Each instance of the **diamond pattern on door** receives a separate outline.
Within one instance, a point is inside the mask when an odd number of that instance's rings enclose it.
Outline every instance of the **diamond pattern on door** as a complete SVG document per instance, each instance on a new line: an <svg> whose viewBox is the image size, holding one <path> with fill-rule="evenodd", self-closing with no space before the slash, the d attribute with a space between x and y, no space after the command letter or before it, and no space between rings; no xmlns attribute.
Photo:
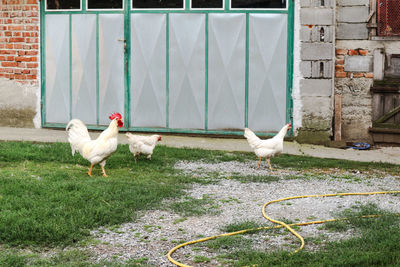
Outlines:
<svg viewBox="0 0 400 267"><path fill-rule="evenodd" d="M124 18L123 14L100 14L99 17L99 122L103 125L108 125L110 121L108 118L111 113L118 112L124 115L124 44L123 40L124 36Z"/></svg>
<svg viewBox="0 0 400 267"><path fill-rule="evenodd" d="M131 63L131 125L135 127L166 127L166 45L166 14L133 14L131 17Z"/></svg>
<svg viewBox="0 0 400 267"><path fill-rule="evenodd" d="M258 131L279 131L286 122L286 72L287 60L286 56L287 50L287 14L250 14L249 23L249 96L248 126L253 130Z"/></svg>
<svg viewBox="0 0 400 267"><path fill-rule="evenodd" d="M169 128L204 129L205 103L205 14L170 14L169 42L169 76Z"/></svg>
<svg viewBox="0 0 400 267"><path fill-rule="evenodd" d="M245 114L245 87L246 59L245 44L246 18L245 14L209 14L209 68L208 75L209 79L208 90L208 129L219 130L227 129L228 130L244 128Z"/></svg>
<svg viewBox="0 0 400 267"><path fill-rule="evenodd" d="M46 56L45 60L46 68L46 122L67 123L70 119L70 109L69 105L70 101L70 88L69 49L69 15L46 15L45 35L46 41L45 50Z"/></svg>
<svg viewBox="0 0 400 267"><path fill-rule="evenodd" d="M72 19L71 39L72 47L72 117L81 119L84 123L91 124L96 124L97 120L96 107L96 98L97 90L96 86L97 82L96 77L96 50L96 27L96 15L94 14L87 15L79 14L73 14Z"/></svg>

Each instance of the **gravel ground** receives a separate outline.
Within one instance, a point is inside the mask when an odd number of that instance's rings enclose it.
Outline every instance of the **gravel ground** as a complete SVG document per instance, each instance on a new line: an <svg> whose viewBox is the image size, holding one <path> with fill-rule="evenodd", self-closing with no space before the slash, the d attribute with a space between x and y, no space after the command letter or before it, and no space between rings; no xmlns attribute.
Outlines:
<svg viewBox="0 0 400 267"><path fill-rule="evenodd" d="M148 211L140 215L138 221L123 224L118 228L108 229L102 228L91 232L96 242L86 248L93 253L95 261L115 259L122 260L147 258L150 265L159 266L176 266L167 261L167 252L180 242L223 233L221 228L230 224L245 221L252 221L265 225L273 225L262 218L261 207L268 201L292 196L346 192L364 192L400 190L400 178L376 173L351 173L334 169L316 174L283 169L275 170L271 172L265 169L256 170L254 161L250 162L228 162L212 164L201 162L179 162L174 166L187 174L200 178L218 178L218 182L205 185L195 184L187 192L188 196L197 199L207 198L210 202L210 210L218 211L198 216L185 217L167 209ZM370 196L335 197L298 199L272 204L265 210L269 216L276 219L285 219L295 222L301 222L334 218L342 210L363 204L375 203L379 208L394 212L400 212L399 195L376 195ZM274 249L283 248L294 250L299 244L298 240L282 230L268 231L243 236L243 238L252 240L251 247L255 249ZM214 252L204 247L199 250L199 245L191 245L178 250L172 257L182 263L200 266L215 266L222 263L215 257L225 251ZM306 238L320 238L325 242L349 237L358 234L353 231L334 233L322 229L317 225L300 227L299 233ZM256 182L242 182L231 178L238 176L272 176L278 177L275 181L262 183ZM212 260L206 264L197 264L193 263L194 255L207 257ZM318 244L306 243L305 249L310 250L318 249ZM171 202L181 200L166 200L163 206L168 207Z"/></svg>

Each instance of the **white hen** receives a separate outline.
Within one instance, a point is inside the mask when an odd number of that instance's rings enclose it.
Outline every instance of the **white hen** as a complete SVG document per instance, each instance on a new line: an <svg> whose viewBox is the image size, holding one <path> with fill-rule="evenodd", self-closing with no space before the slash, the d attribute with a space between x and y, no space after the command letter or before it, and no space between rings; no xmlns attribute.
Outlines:
<svg viewBox="0 0 400 267"><path fill-rule="evenodd" d="M245 129L244 135L248 142L251 148L253 148L255 153L259 158L257 169L260 167L262 157L267 159L266 160L270 170L272 169L270 162L270 158L283 151L283 140L287 132L291 128L291 124L286 124L274 137L269 139L263 140L256 136L250 129L246 128Z"/></svg>
<svg viewBox="0 0 400 267"><path fill-rule="evenodd" d="M87 174L92 177L92 170L94 165L99 164L101 167L103 176L107 176L104 167L106 163L106 159L117 150L117 141L118 127L123 127L122 117L119 113L115 113L108 117L112 120L108 128L101 133L97 139L93 140L92 141L86 126L80 119L74 119L70 121L66 127L68 134L68 140L70 144L73 156L76 150L81 154L82 157L90 161L91 165Z"/></svg>
<svg viewBox="0 0 400 267"><path fill-rule="evenodd" d="M129 133L125 133L128 139L129 146L129 150L133 153L135 159L135 163L140 154L148 155L146 156L150 160L153 153L153 151L158 141L161 141L161 136L159 135L144 136L138 135L134 135Z"/></svg>

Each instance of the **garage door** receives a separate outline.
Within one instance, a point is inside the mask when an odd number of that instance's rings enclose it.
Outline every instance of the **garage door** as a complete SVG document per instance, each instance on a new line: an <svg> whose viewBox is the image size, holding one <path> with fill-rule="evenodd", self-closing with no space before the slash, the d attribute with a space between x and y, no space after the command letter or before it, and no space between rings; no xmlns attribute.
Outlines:
<svg viewBox="0 0 400 267"><path fill-rule="evenodd" d="M286 123L291 121L292 54L293 38L293 6L284 0L245 1L241 0L173 0L169 1L121 0L106 1L84 0L63 1L57 0L42 1L41 25L42 79L42 127L64 127L71 118L78 118L85 122L90 129L104 129L109 124L108 115L113 112L124 114L125 131L193 133L242 134L244 128L248 127L261 134L268 135L275 133Z"/></svg>

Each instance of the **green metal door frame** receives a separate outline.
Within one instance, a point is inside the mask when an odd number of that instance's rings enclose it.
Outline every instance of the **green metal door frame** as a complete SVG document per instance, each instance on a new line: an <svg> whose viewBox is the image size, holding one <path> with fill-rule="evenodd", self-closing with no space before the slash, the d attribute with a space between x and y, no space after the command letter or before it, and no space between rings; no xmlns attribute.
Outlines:
<svg viewBox="0 0 400 267"><path fill-rule="evenodd" d="M208 130L207 124L208 116L208 18L210 13L239 13L246 14L246 53L245 88L245 119L244 126L248 127L248 92L249 62L249 14L257 13L280 14L288 14L287 30L286 95L286 122L293 123L293 104L291 96L293 84L293 54L294 32L294 0L287 0L287 9L230 9L230 0L224 0L224 9L190 9L191 0L184 0L184 9L165 9L143 10L131 9L131 0L124 0L124 9L118 10L86 10L87 0L81 0L82 8L78 11L68 11L64 10L60 11L48 11L45 9L46 1L40 1L40 17L41 85L41 121L42 127L64 128L67 124L59 123L50 123L46 122L46 69L45 60L46 56L45 51L45 14L68 14L70 27L72 14L96 14L96 29L97 41L99 34L99 14L124 14L124 36L126 48L124 55L124 93L125 97L124 110L124 117L125 125L122 131L156 132L173 133L215 134L232 135L242 135L244 131L228 131ZM198 13L205 14L206 18L205 31L206 36L205 55L205 115L204 130L176 129L169 128L169 37L169 15L172 13ZM131 35L130 37L131 15L135 13L159 13L166 14L167 19L166 58L166 91L167 95L166 102L166 128L143 128L130 126L130 104L131 98L130 94L131 48ZM100 42L96 41L96 47L97 65L96 63L97 94L96 98L97 124L99 124L99 43ZM72 119L72 78L71 27L69 29L70 83L70 119ZM95 130L103 130L108 126L92 125L88 125L88 129ZM262 136L268 136L273 135L276 133L258 133ZM293 135L292 128L287 135Z"/></svg>

